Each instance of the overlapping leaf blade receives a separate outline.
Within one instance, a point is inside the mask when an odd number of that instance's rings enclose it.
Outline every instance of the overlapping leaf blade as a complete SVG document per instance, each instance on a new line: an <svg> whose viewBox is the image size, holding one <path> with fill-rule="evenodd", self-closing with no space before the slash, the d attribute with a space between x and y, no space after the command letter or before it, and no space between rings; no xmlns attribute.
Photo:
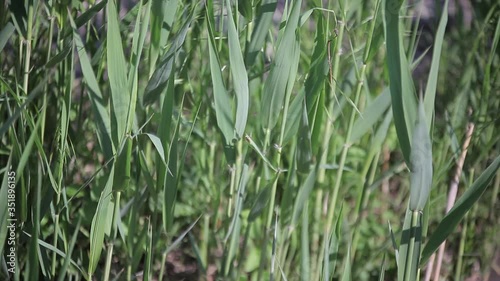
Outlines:
<svg viewBox="0 0 500 281"><path fill-rule="evenodd" d="M238 32L232 16L231 4L229 0L226 0L228 11L228 32L229 54L230 67L233 80L237 103L235 123L235 129L237 140L243 137L248 117L249 103L248 77L244 62L239 40Z"/></svg>
<svg viewBox="0 0 500 281"><path fill-rule="evenodd" d="M120 33L119 22L115 0L109 0L107 7L108 18L107 33L107 55L108 73L111 91L111 98L113 106L112 115L112 125L113 141L117 147L124 136L128 126L128 115L131 104L131 98L130 91L127 80L127 65L125 59L121 37Z"/></svg>
<svg viewBox="0 0 500 281"><path fill-rule="evenodd" d="M297 70L300 51L299 37L296 31L299 26L300 9L302 1L300 0L294 2L290 17L288 18L282 38L278 39L279 45L276 52L276 56L271 66L270 73L264 85L263 96L261 102L261 122L263 129L272 130L278 121L281 110L285 99L285 95L290 92L295 80Z"/></svg>
<svg viewBox="0 0 500 281"><path fill-rule="evenodd" d="M434 252L438 249L441 244L456 228L459 223L466 214L479 199L485 191L496 174L500 167L500 156L498 156L479 177L464 193L456 202L453 207L441 221L437 227L430 236L422 252L422 259L421 263L424 264Z"/></svg>
<svg viewBox="0 0 500 281"><path fill-rule="evenodd" d="M234 123L232 110L233 106L233 101L226 89L224 84L218 55L215 46L215 38L212 20L210 20L210 15L207 8L207 17L209 18L207 21L207 26L209 35L208 42L211 74L213 89L213 95L214 99L217 124L224 138L226 151L226 156L229 162L233 162L227 151L232 150L234 137Z"/></svg>
<svg viewBox="0 0 500 281"><path fill-rule="evenodd" d="M431 141L427 124L426 119L423 101L419 101L417 121L413 135L413 141L410 159L411 163L410 196L410 210L415 211L422 211L424 208L429 196L432 185L433 170Z"/></svg>
<svg viewBox="0 0 500 281"><path fill-rule="evenodd" d="M411 142L413 129L416 118L416 107L415 91L403 45L403 41L400 29L399 13L402 2L398 0L385 0L384 21L386 34L387 62L389 73L391 97L395 125L398 138L406 163L410 163Z"/></svg>

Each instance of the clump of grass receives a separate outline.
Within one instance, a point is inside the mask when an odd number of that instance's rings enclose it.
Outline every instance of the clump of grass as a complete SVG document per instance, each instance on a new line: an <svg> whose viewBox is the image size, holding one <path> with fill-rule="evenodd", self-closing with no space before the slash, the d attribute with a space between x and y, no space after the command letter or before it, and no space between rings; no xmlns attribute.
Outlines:
<svg viewBox="0 0 500 281"><path fill-rule="evenodd" d="M205 1L198 3L146 0L128 5L115 0L72 2L31 0L11 3L0 14L0 109L5 120L0 126L2 184L0 191L0 280L74 279L79 280L168 280L178 278L244 280L385 280L417 280L431 256L445 240L458 255L450 266L433 274L461 278L474 273L466 265L491 259L497 216L500 165L497 111L500 101L498 42L500 38L499 5L475 6L478 15L469 31L464 24L450 24L446 7L439 14L431 52L418 52L419 20L403 1L389 0L363 4L346 1ZM412 69L427 59L430 67L424 88L413 83ZM456 204L446 207L445 196L451 177L461 174ZM196 262L196 269L188 274L178 262L172 271L172 251ZM473 134L462 132L469 122L477 126ZM485 230L472 238L471 230ZM14 228L7 228L12 218L16 219ZM469 146L460 147L466 135ZM462 232L456 231L465 216ZM10 252L17 258L11 264ZM489 267L480 268L486 276Z"/></svg>

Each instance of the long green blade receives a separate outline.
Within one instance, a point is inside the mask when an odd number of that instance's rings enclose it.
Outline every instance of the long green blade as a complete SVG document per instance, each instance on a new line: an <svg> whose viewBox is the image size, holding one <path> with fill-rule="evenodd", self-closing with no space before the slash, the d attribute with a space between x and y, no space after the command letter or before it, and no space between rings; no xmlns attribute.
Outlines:
<svg viewBox="0 0 500 281"><path fill-rule="evenodd" d="M411 163L410 195L410 210L415 211L422 211L426 205L432 185L433 170L432 155L432 148L431 141L425 115L425 113L423 101L420 101L418 110L419 114L413 135L413 142L410 159Z"/></svg>
<svg viewBox="0 0 500 281"><path fill-rule="evenodd" d="M299 24L300 9L302 1L300 0L294 2L290 17L288 18L282 38L277 40L280 42L276 52L276 57L272 63L270 73L264 85L263 96L261 102L261 122L263 129L272 130L278 121L281 110L282 109L286 94L291 92L295 79L297 70L300 51L300 47L298 33L296 32L299 27L298 22Z"/></svg>
<svg viewBox="0 0 500 281"><path fill-rule="evenodd" d="M217 124L224 138L226 150L232 150L233 142L235 140L234 135L234 121L232 115L233 102L224 84L218 55L215 46L215 38L212 20L210 20L211 14L208 7L207 9L207 25L209 36L208 41L210 65L211 75L213 87L213 95L215 103L215 109ZM228 156L226 153L226 157L229 162L234 162Z"/></svg>
<svg viewBox="0 0 500 281"><path fill-rule="evenodd" d="M128 88L127 77L127 65L125 60L119 26L118 22L119 22L115 0L109 0L107 8L108 15L107 36L107 55L108 73L111 91L111 98L113 106L112 117L112 125L113 139L116 147L118 146L128 129L128 114L131 103L130 89Z"/></svg>
<svg viewBox="0 0 500 281"><path fill-rule="evenodd" d="M229 0L226 0L228 11L228 33L229 53L230 67L233 80L237 103L235 123L235 130L237 139L243 138L248 116L249 104L248 75L245 66L239 40L238 32L232 16L231 4Z"/></svg>
<svg viewBox="0 0 500 281"><path fill-rule="evenodd" d="M416 117L416 103L413 84L403 46L403 41L400 30L399 13L401 7L402 1L396 0L387 0L385 3L385 14L384 21L386 33L387 62L389 73L391 97L395 125L398 138L406 163L410 164L411 143L413 128Z"/></svg>
<svg viewBox="0 0 500 281"><path fill-rule="evenodd" d="M101 193L96 211L92 220L90 235L90 244L89 265L88 272L89 276L92 276L97 267L104 244L104 238L105 234L109 234L111 224L111 220L113 207L112 208L111 198L114 175L114 164L108 178L106 185Z"/></svg>
<svg viewBox="0 0 500 281"><path fill-rule="evenodd" d="M441 244L456 228L462 219L470 209L480 198L495 176L500 166L500 156L499 155L471 186L464 193L457 201L449 213L445 216L431 235L423 250L421 264L425 264L431 255L438 249Z"/></svg>
<svg viewBox="0 0 500 281"><path fill-rule="evenodd" d="M429 75L425 92L425 96L424 102L425 106L426 118L428 126L430 127L432 118L434 111L434 107L438 78L442 47L444 39L444 36L448 19L448 0L446 0L444 5L442 8L442 13L436 35L434 39L434 44L431 68L429 72Z"/></svg>

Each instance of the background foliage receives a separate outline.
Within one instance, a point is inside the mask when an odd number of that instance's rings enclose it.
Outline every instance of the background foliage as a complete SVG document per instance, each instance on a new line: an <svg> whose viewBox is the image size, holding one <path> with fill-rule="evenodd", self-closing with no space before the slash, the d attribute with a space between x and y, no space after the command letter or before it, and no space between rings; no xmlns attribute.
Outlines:
<svg viewBox="0 0 500 281"><path fill-rule="evenodd" d="M499 219L500 83L500 6L494 1L458 1L450 11L439 4L431 15L422 12L420 3L393 1L241 1L219 0L198 1L152 0L147 1L1 0L0 5L0 110L3 120L0 125L0 163L3 179L0 191L0 279L27 280L327 280L411 280L418 274L426 280L428 260L446 238L444 257L437 274L450 280L497 277L500 254L498 232ZM9 271L8 194L15 185L16 251L15 275ZM446 202L455 195L458 201L453 209ZM451 186L458 183L458 196Z"/></svg>

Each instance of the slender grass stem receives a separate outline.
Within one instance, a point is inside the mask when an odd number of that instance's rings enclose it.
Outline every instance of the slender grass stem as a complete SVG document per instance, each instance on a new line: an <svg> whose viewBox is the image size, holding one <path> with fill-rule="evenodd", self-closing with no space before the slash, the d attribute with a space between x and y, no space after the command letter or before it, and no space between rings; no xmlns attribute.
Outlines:
<svg viewBox="0 0 500 281"><path fill-rule="evenodd" d="M362 190L358 192L359 196L358 200L359 204L355 214L355 224L352 231L351 256L351 261L354 266L354 261L358 243L360 236L360 232L357 230L360 224L363 217L363 213L367 207L371 191L368 187L373 183L376 173L378 160L380 156L380 150L376 152L373 150L371 150L368 157L369 161L367 161L362 173L361 172L362 184L361 183ZM368 171L369 175L367 176ZM367 170L371 167L371 169Z"/></svg>
<svg viewBox="0 0 500 281"><path fill-rule="evenodd" d="M418 266L419 265L415 263L419 261L414 262L413 259L415 248L415 241L421 239L421 237L417 237L417 234L418 222L420 218L421 214L419 211L412 211L411 218L410 238L409 243L408 250L406 258L406 266L404 270L405 274L403 280L406 281L410 281L411 279L411 271L414 270L418 270L413 268L414 266Z"/></svg>
<svg viewBox="0 0 500 281"><path fill-rule="evenodd" d="M23 89L26 95L28 94L28 85L30 69L31 50L33 26L33 22L34 10L33 3L31 2L28 7L27 30L26 46L25 51L24 60L23 85Z"/></svg>
<svg viewBox="0 0 500 281"><path fill-rule="evenodd" d="M344 30L345 28L344 23L342 20L336 23L338 32L333 49L335 55L333 59L333 68L330 63L330 71L331 75L329 80L330 86L329 101L328 112L333 112L334 108L335 100L337 100L336 93L337 86L336 83L339 71L341 48L344 35ZM326 164L329 153L331 135L333 134L333 124L334 120L330 120L325 127L325 131L322 143L320 166L322 166ZM327 222L327 227L324 232L321 246L315 263L319 266L323 265L324 250L329 234L329 229L331 229L332 220ZM318 175L318 181L321 185L325 180L325 168L319 170ZM318 271L313 271L313 280L319 280L320 272ZM327 220L331 217L328 215Z"/></svg>

